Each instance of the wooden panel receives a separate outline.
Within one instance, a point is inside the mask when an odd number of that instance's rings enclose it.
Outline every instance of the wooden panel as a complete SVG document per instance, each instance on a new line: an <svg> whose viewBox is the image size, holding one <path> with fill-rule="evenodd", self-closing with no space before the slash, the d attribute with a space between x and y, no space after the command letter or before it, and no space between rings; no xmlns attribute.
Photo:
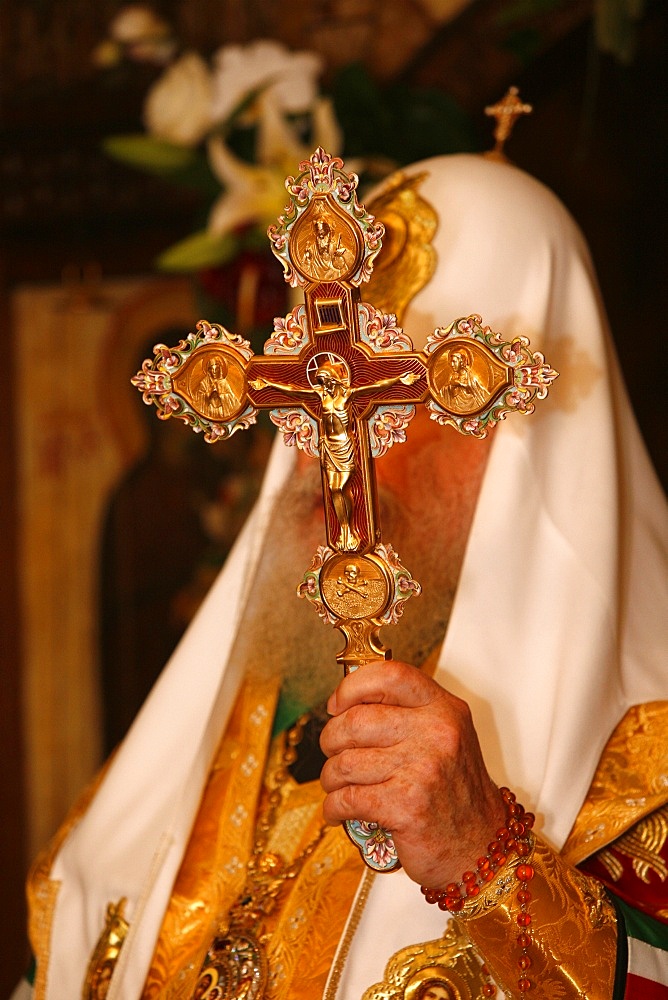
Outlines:
<svg viewBox="0 0 668 1000"><path fill-rule="evenodd" d="M0 366L0 397L3 401L3 416L0 422L0 512L2 527L0 531L0 844L0 899L2 903L2 933L0 937L0 995L8 996L27 964L27 945L24 928L25 924L24 881L26 869L25 834L26 822L23 786L22 723L20 687L21 683L21 628L17 590L16 555L16 458L14 445L12 363L8 299L0 262L0 330L5 332L2 338L3 362Z"/></svg>

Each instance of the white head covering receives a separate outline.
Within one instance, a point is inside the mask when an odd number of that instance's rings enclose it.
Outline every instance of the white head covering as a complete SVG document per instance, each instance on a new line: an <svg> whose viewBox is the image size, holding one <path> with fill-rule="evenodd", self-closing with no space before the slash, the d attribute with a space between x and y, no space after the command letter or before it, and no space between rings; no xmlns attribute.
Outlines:
<svg viewBox="0 0 668 1000"><path fill-rule="evenodd" d="M557 848L563 844L587 791L600 753L615 724L630 705L667 696L668 537L665 502L639 435L618 370L588 251L572 219L551 192L515 167L463 155L421 164L429 175L420 191L439 211L440 223L435 242L439 262L433 280L413 301L404 323L407 333L475 311L506 338L522 333L562 375L531 417L510 417L497 431L478 505L437 679L471 703L488 767L496 781L510 785L541 817L541 829Z"/></svg>
<svg viewBox="0 0 668 1000"><path fill-rule="evenodd" d="M525 804L541 813L542 829L557 847L562 844L582 802L604 742L629 705L665 696L666 513L664 501L640 440L618 372L586 247L567 212L549 191L517 169L469 155L428 160L414 169L429 174L420 191L439 213L437 273L409 308L404 327L419 342L436 326L474 312L507 337L524 333L562 376L532 417L512 416L496 431L437 677L471 703L488 767L496 781L511 785ZM93 804L60 851L52 875L60 881L51 946L48 998L77 996L109 900L127 896L130 926L108 999L139 996L212 755L222 733L239 681L227 657L275 496L292 467L294 455L279 443L273 454L262 496L220 577L125 740Z"/></svg>

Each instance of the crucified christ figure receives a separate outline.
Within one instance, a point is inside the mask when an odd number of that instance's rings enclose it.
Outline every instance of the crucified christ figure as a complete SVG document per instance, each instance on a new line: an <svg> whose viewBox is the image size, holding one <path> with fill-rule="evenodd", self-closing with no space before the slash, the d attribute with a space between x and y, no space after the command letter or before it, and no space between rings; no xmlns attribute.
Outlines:
<svg viewBox="0 0 668 1000"><path fill-rule="evenodd" d="M340 528L338 548L348 551L355 551L359 546L360 540L352 526L353 502L350 493L350 479L357 466L354 439L351 429L350 402L360 392L391 387L399 382L409 386L419 379L419 375L411 371L366 385L354 387L350 386L350 375L346 364L340 360L329 358L317 366L311 388L307 389L275 382L260 377L251 381L249 385L258 390L269 386L279 389L289 395L318 396L322 407L319 437L320 462L328 483L334 509Z"/></svg>

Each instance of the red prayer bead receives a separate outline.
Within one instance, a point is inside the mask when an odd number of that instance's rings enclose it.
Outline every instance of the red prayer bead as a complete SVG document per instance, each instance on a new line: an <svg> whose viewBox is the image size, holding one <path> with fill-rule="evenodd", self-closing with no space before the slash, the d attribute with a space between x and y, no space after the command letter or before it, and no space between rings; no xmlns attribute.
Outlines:
<svg viewBox="0 0 668 1000"><path fill-rule="evenodd" d="M438 902L439 909L457 913L464 908L467 899L476 897L484 885L493 879L497 870L506 863L509 854L515 852L521 860L531 853L532 846L527 834L534 824L534 815L526 812L521 804L517 803L514 794L504 787L500 789L506 810L506 825L496 830L496 838L488 844L488 855L477 859L475 871L466 870L460 883L451 882L446 887L445 892L421 887L428 903ZM516 897L522 909L516 917L516 922L522 930L516 939L522 950L518 960L518 966L523 973L532 966L532 960L526 951L532 943L532 937L528 930L532 922L532 917L527 911L527 905L533 897L526 884L534 877L534 868L525 862L520 862L514 875L520 884ZM533 987L529 977L523 976L518 981L518 990L522 995ZM498 990L492 982L483 985L482 997L494 997ZM490 975L484 965L483 974Z"/></svg>

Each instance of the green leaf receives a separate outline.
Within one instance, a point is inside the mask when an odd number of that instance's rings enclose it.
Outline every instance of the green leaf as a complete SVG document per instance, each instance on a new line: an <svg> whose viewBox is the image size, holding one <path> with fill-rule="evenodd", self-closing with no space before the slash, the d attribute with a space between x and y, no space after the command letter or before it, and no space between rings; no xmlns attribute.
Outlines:
<svg viewBox="0 0 668 1000"><path fill-rule="evenodd" d="M393 160L398 159L403 164L441 153L457 152L474 149L477 145L470 120L454 99L447 94L431 88L415 88L400 84L380 87L369 75L365 67L359 64L350 64L338 72L333 84L332 94L338 119L345 137L345 155L352 157L378 156Z"/></svg>
<svg viewBox="0 0 668 1000"><path fill-rule="evenodd" d="M103 148L108 155L128 165L179 184L202 191L212 196L220 192L220 185L211 171L205 152L201 149L179 146L142 133L111 136L103 140Z"/></svg>
<svg viewBox="0 0 668 1000"><path fill-rule="evenodd" d="M154 171L169 172L182 169L192 163L197 154L192 148L180 146L141 133L137 134L126 134L107 137L103 142L103 147L110 156L129 164Z"/></svg>
<svg viewBox="0 0 668 1000"><path fill-rule="evenodd" d="M202 230L191 235L164 251L157 259L156 264L160 270L172 272L192 272L203 268L215 266L225 263L234 257L238 249L238 242L235 236L231 234L220 236L213 235L207 230Z"/></svg>
<svg viewBox="0 0 668 1000"><path fill-rule="evenodd" d="M384 103L380 88L370 76L364 66L358 63L351 63L341 69L334 80L332 94L336 115L345 136L345 155L352 157L378 153L385 150L392 123L391 113Z"/></svg>

